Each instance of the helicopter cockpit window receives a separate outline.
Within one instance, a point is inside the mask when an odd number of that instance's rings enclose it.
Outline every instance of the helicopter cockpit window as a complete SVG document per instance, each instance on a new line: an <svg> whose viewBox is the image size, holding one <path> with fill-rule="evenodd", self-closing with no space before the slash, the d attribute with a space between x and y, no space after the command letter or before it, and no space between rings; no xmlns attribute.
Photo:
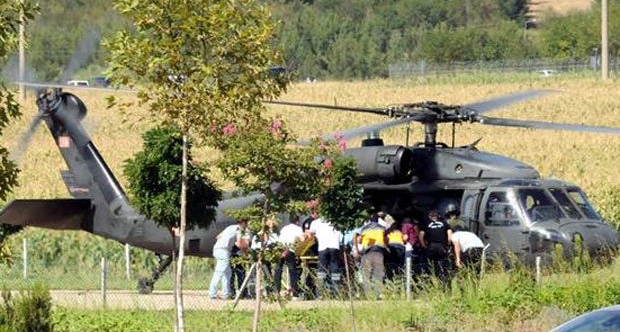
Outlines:
<svg viewBox="0 0 620 332"><path fill-rule="evenodd" d="M590 203L584 193L578 188L569 188L567 191L569 195L583 213L589 219L601 220L601 218L594 208Z"/></svg>
<svg viewBox="0 0 620 332"><path fill-rule="evenodd" d="M552 220L556 220L559 218L564 216L560 209L560 207L549 197L544 189L531 189L519 189L519 202L524 210L527 214L532 222L538 222Z"/></svg>
<svg viewBox="0 0 620 332"><path fill-rule="evenodd" d="M485 224L491 226L510 226L519 225L519 218L513 206L507 198L506 192L491 192L487 201Z"/></svg>
<svg viewBox="0 0 620 332"><path fill-rule="evenodd" d="M553 196L563 208L570 218L579 219L583 218L581 214L564 191L558 188L551 188L549 190Z"/></svg>

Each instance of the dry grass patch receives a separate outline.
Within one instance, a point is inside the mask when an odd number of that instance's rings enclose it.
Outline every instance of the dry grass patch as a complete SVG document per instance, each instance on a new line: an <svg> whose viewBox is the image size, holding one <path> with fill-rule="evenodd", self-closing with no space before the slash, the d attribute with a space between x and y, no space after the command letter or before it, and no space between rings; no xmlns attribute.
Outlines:
<svg viewBox="0 0 620 332"><path fill-rule="evenodd" d="M554 12L560 14L566 14L575 11L587 11L592 7L593 1L587 0L535 0L530 2L530 12L535 13L538 15L543 14L546 12Z"/></svg>

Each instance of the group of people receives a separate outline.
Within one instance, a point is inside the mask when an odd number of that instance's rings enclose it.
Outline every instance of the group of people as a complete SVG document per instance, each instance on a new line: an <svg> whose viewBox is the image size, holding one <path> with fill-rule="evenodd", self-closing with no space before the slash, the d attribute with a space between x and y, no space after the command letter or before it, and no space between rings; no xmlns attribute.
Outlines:
<svg viewBox="0 0 620 332"><path fill-rule="evenodd" d="M270 265L265 263L267 274L272 276L270 290L280 294L284 267L288 270L290 285L287 293L293 298L318 298L337 295L343 282L344 263L349 262L350 273L361 275L360 287L367 297L381 298L384 282L404 275L406 258L411 257L412 273L416 278L425 275L435 275L446 287L455 271L465 268L478 274L484 244L474 233L464 230L458 219L458 208L448 208L443 216L436 210L430 211L422 223L408 216L398 220L383 212L372 213L364 225L343 235L328 221L314 214L301 223L299 217L294 218L275 235L262 242L279 243L282 253L271 275ZM240 264L231 264L231 257L236 253L241 256L245 250L255 245L257 239L250 239L246 233L247 223L241 220L235 225L229 226L218 235L213 252L216 262L215 271L209 287L209 296L216 299L219 282L221 286L220 298L229 298L233 289L240 286L245 276L245 268ZM251 296L247 290L236 289L243 296ZM300 251L300 244L314 244ZM302 261L306 277L301 281Z"/></svg>

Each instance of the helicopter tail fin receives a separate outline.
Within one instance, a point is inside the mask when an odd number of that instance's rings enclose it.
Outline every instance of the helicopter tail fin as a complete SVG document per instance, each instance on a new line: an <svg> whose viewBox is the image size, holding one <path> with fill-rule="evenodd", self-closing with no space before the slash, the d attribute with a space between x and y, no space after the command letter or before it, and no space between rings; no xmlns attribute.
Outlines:
<svg viewBox="0 0 620 332"><path fill-rule="evenodd" d="M31 226L61 230L79 230L92 228L92 212L90 199L21 199L10 202L0 213L0 223L23 226Z"/></svg>

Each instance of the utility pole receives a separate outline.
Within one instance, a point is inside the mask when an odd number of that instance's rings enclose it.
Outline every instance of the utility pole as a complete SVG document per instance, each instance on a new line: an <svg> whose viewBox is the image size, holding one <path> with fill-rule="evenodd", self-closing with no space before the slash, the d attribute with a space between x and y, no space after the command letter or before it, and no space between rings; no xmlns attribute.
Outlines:
<svg viewBox="0 0 620 332"><path fill-rule="evenodd" d="M608 45L608 0L602 0L602 9L601 7L602 15L601 22L602 26L601 29L602 33L601 52L601 58L602 80L606 81L609 79L608 58L609 54Z"/></svg>
<svg viewBox="0 0 620 332"><path fill-rule="evenodd" d="M25 76L25 29L24 22L25 18L23 14L23 10L24 0L19 0L21 4L22 8L22 13L20 14L19 37L19 82L20 80L19 87L19 95L22 102L25 101L25 88L24 84Z"/></svg>

